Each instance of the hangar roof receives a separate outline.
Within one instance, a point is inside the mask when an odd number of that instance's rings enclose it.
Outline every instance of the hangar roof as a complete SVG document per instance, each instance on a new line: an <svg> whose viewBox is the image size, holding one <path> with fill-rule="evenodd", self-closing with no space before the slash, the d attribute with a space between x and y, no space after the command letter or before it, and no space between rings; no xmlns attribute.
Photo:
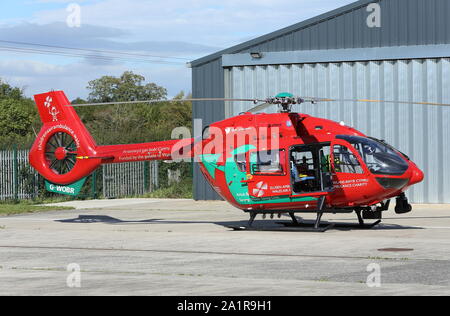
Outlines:
<svg viewBox="0 0 450 316"><path fill-rule="evenodd" d="M450 14L450 5L447 0L361 0L332 11L229 48L191 62L193 68L216 60L227 54L245 53L253 51L268 52L354 48L359 48L439 44L450 44L450 23L447 22L447 18ZM369 3L379 3L382 10L382 28L376 28L362 27L370 13L366 10Z"/></svg>
<svg viewBox="0 0 450 316"><path fill-rule="evenodd" d="M220 57L224 54L231 54L240 52L268 41L281 36L297 31L330 19L337 16L361 7L378 1L378 0L361 0L356 2L318 16L293 25L259 37L243 43L237 45L212 54L202 58L196 60L191 63L193 67L216 59Z"/></svg>

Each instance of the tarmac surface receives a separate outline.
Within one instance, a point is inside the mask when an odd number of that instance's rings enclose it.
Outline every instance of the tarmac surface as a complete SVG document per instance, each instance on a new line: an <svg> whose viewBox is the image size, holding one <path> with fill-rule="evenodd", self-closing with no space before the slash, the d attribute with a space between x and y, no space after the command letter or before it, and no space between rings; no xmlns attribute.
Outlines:
<svg viewBox="0 0 450 316"><path fill-rule="evenodd" d="M0 217L0 295L217 295L221 296L264 295L450 295L450 205L415 205L412 213L398 216L391 210L386 213L382 224L370 230L336 228L323 233L290 231L234 231L227 226L245 226L249 216L223 202L197 202L186 200L127 199L123 200L89 201L72 202L61 204L76 206L77 210L52 212L5 217ZM357 223L355 214L324 215L324 220ZM276 222L291 220L287 217L265 221L259 216L255 222L256 227L277 227ZM315 218L309 214L306 219Z"/></svg>

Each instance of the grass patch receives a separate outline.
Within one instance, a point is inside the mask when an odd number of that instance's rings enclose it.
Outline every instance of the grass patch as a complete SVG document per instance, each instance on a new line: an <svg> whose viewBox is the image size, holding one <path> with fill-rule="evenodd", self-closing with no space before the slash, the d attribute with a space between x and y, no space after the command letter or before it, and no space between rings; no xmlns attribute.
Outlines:
<svg viewBox="0 0 450 316"><path fill-rule="evenodd" d="M0 216L6 216L11 215L24 214L40 212L51 211L68 210L75 209L71 207L42 206L40 205L33 205L29 203L27 203L21 202L23 203L9 204L0 204Z"/></svg>
<svg viewBox="0 0 450 316"><path fill-rule="evenodd" d="M193 199L193 183L191 178L188 178L175 185L172 185L168 187L159 189L153 192L146 194L140 197L147 198L155 198L178 199Z"/></svg>

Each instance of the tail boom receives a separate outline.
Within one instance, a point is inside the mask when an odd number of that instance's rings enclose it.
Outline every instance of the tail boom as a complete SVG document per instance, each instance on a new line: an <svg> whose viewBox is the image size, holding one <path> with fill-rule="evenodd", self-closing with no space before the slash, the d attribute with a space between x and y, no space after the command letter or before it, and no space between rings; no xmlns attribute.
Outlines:
<svg viewBox="0 0 450 316"><path fill-rule="evenodd" d="M105 157L103 163L119 163L139 161L166 160L174 160L179 159L192 158L192 152L191 148L194 141L193 139L185 139L181 140L175 140L155 142L138 144L126 145L100 146L96 148L98 155Z"/></svg>

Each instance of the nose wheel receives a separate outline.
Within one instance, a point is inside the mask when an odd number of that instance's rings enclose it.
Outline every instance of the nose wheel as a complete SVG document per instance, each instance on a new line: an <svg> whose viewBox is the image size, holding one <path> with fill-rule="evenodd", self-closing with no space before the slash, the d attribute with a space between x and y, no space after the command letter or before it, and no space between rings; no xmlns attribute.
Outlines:
<svg viewBox="0 0 450 316"><path fill-rule="evenodd" d="M63 175L68 173L75 167L77 154L76 152L77 148L75 141L72 136L63 132L59 132L50 137L50 138L47 142L45 149L45 155L47 162L48 166L55 174L59 175Z"/></svg>

